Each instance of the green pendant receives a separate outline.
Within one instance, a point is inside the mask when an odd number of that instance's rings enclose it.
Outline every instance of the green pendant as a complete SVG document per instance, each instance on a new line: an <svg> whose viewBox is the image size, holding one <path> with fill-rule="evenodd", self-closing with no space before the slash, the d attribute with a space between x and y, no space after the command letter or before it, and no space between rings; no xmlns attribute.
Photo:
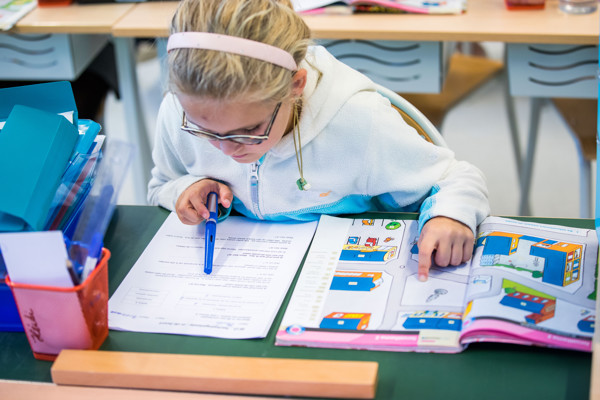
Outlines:
<svg viewBox="0 0 600 400"><path fill-rule="evenodd" d="M304 191L308 190L310 187L310 186L307 181L303 178L301 178L296 181L296 185L297 184L299 190Z"/></svg>

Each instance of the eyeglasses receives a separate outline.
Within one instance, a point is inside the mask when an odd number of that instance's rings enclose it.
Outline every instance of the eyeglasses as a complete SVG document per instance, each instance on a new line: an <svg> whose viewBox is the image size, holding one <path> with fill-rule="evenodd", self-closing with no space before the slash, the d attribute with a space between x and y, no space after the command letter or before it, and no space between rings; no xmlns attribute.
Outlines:
<svg viewBox="0 0 600 400"><path fill-rule="evenodd" d="M184 111L181 128L184 131L197 137L204 138L211 140L226 140L245 145L253 145L262 143L264 140L268 139L272 126L277 116L281 103L277 103L277 104L263 135L246 135L242 134L226 135L220 135L216 133L205 130L197 126L190 126Z"/></svg>

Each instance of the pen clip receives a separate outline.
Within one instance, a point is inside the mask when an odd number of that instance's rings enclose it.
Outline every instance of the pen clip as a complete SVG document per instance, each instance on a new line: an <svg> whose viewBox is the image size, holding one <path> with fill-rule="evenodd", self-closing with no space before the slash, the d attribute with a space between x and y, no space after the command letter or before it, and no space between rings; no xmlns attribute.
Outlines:
<svg viewBox="0 0 600 400"><path fill-rule="evenodd" d="M216 192L210 192L207 197L207 201L206 206L210 214L208 220L207 218L207 222L212 222L216 223L218 218L218 196Z"/></svg>

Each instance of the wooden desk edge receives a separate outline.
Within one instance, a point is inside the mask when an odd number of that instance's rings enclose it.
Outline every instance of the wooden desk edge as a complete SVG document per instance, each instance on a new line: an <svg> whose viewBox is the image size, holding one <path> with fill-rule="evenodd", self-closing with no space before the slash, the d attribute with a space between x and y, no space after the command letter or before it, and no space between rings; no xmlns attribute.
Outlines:
<svg viewBox="0 0 600 400"><path fill-rule="evenodd" d="M119 4L85 4L87 5L74 4L64 7L45 7L35 9L20 20L11 30L10 32L28 34L33 33L82 34L111 34L113 26L129 12L134 9L136 4L132 3L121 3Z"/></svg>
<svg viewBox="0 0 600 400"><path fill-rule="evenodd" d="M421 15L372 14L344 16L303 16L312 31L314 38L321 39L407 40L432 41L489 41L511 43L534 43L598 45L599 27L595 22L598 18L598 13L584 16L554 15L558 10L557 0L549 0L551 4L543 15L551 15L558 23L565 17L572 23L579 18L584 18L585 22L582 26L587 27L593 19L595 28L588 32L587 28L581 28L572 33L568 28L558 29L548 28L548 22L530 26L521 24L528 12L506 11L503 4L499 6L492 0L486 0L484 4L461 16L425 16L428 20L428 24L423 24ZM163 38L169 35L170 16L176 11L177 2L158 1L139 3L112 27L112 34L116 37L132 37ZM498 11L495 7L501 7L502 11L511 16L507 22L501 17L490 24L485 24L485 13ZM431 22L437 18L442 22L433 26ZM401 23L398 18L404 18Z"/></svg>
<svg viewBox="0 0 600 400"><path fill-rule="evenodd" d="M167 391L134 389L104 388L75 386L66 386L49 383L5 380L0 380L0 398L4 400L17 400L42 398L45 400L104 400L108 399L121 400L163 400L167 398L170 400L262 400L287 399L282 397L259 397L253 396L250 398L246 396L236 395L223 395L198 393Z"/></svg>

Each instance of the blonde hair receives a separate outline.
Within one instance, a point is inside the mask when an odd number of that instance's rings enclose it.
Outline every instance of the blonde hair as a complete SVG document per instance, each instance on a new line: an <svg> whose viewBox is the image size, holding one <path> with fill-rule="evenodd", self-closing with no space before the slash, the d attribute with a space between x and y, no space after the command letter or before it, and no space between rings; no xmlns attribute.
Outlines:
<svg viewBox="0 0 600 400"><path fill-rule="evenodd" d="M304 58L310 42L310 30L300 16L294 11L290 0L182 0L172 20L171 33L184 32L208 32L240 37L269 44L287 51L292 55L298 65ZM189 95L205 96L216 99L231 99L241 96L250 101L283 101L291 92L292 72L279 66L257 59L219 51L182 48L169 51L169 79L172 90L177 90Z"/></svg>

